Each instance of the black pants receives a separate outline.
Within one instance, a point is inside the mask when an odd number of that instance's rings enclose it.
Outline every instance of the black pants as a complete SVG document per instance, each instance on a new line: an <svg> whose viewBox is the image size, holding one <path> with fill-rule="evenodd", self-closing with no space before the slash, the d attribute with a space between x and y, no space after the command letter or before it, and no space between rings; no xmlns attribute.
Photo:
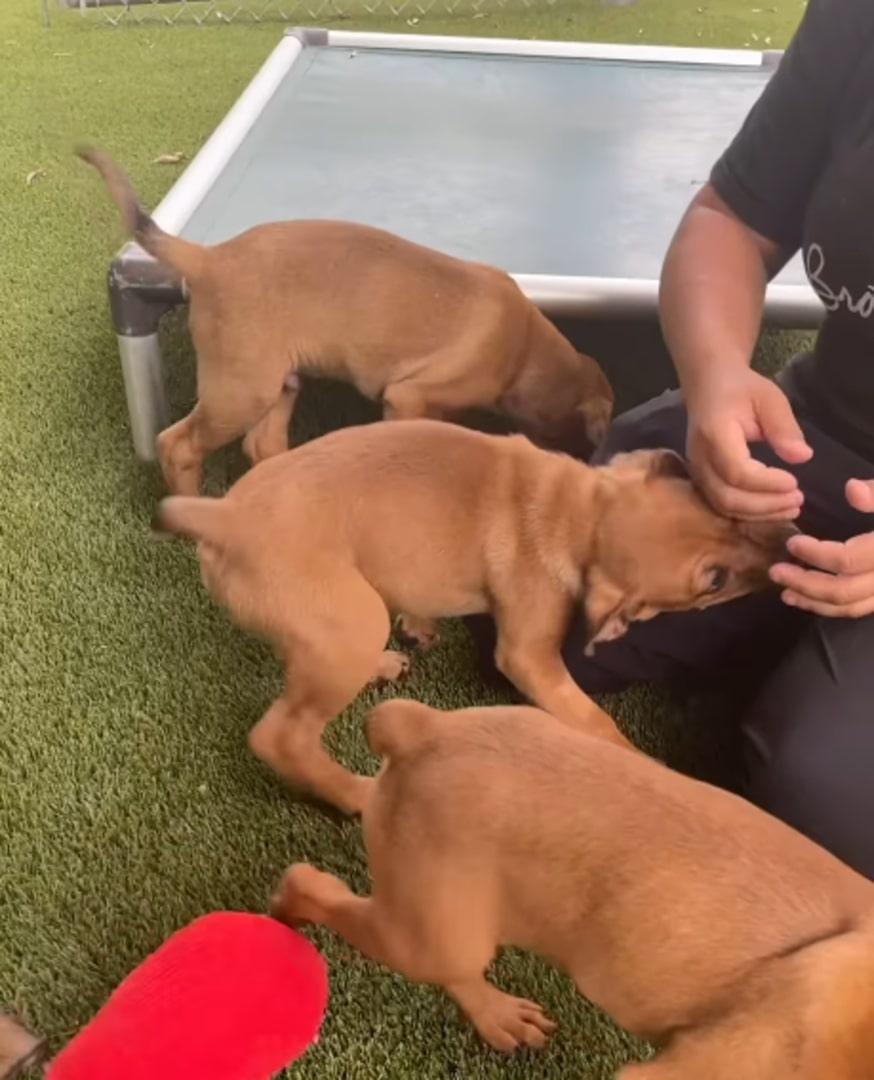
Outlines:
<svg viewBox="0 0 874 1080"><path fill-rule="evenodd" d="M741 720L743 748L742 792L751 800L806 834L874 880L874 616L856 620L818 618L783 605L776 589L696 612L663 614L646 623L633 624L625 638L597 646L593 658L583 657L583 618L572 626L564 649L565 662L578 684L589 693L615 692L641 682L682 690L710 686L745 675L755 679L756 691ZM793 469L806 498L800 528L820 538L840 540L874 529L874 516L860 515L846 503L843 491L847 478L874 478L874 466L841 446L806 419L795 401L797 415L814 454L810 462ZM622 450L663 447L685 452L686 414L680 395L672 390L617 418L599 460ZM485 669L490 671L494 631L490 620L470 620ZM758 459L786 468L766 447L752 448Z"/></svg>

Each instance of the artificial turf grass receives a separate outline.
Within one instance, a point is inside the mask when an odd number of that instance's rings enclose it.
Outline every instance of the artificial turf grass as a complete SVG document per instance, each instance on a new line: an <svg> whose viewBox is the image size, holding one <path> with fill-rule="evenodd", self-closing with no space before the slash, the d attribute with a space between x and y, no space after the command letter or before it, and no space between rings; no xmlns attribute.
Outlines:
<svg viewBox="0 0 874 1080"><path fill-rule="evenodd" d="M282 27L271 25L109 30L73 14L57 15L46 32L31 0L7 0L0 10L0 125L6 146L0 161L0 548L0 1006L15 1007L57 1047L91 1016L126 973L175 929L206 911L222 908L263 909L271 884L288 861L306 859L364 888L365 868L358 827L292 797L245 749L245 734L279 687L279 672L267 649L234 629L201 588L191 548L151 542L146 529L162 485L131 454L123 393L105 297L105 269L121 237L115 211L93 176L69 151L83 137L108 147L130 172L147 205L155 205L179 171L149 164L159 153L196 151L272 47ZM381 971L323 932L313 933L331 965L331 1008L320 1045L294 1069L294 1076L359 1080L415 1076L610 1077L618 1063L643 1052L536 959L509 954L497 964L503 986L538 999L561 1021L561 1031L548 1051L509 1062L484 1050L440 994ZM724 3L699 15L695 4L648 0L637 9L560 3L546 11L468 19L420 19L416 31L743 45L751 32L785 39L801 9L782 1L773 12L742 14L740 5ZM723 768L723 744L709 726L684 724L686 709L643 690L610 703L623 726L644 744L699 772ZM402 692L445 708L496 699L476 679L465 634L453 626L439 650L418 659ZM295 434L300 438L361 416L354 395L321 385L306 393ZM193 392L191 355L183 325L177 317L166 332L174 415L189 408ZM333 726L330 742L346 763L372 770L360 729L370 692ZM240 472L240 452L231 449L210 465L210 485L219 488ZM365 25L408 30L403 20L373 19ZM625 403L640 381L626 366ZM787 346L777 339L768 355L778 363Z"/></svg>

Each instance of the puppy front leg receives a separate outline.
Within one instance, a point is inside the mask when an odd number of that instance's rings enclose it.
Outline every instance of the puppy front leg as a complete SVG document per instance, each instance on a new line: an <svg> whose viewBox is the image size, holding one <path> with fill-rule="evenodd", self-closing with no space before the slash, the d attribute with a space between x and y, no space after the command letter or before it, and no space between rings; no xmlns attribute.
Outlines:
<svg viewBox="0 0 874 1080"><path fill-rule="evenodd" d="M158 459L169 491L175 495L199 495L201 491L205 452L200 434L202 423L199 407L195 406L191 413L158 434L156 444Z"/></svg>
<svg viewBox="0 0 874 1080"><path fill-rule="evenodd" d="M280 396L270 408L246 434L243 441L243 451L252 465L286 451L289 446L289 429L300 389L300 383L297 375L293 374L287 378Z"/></svg>
<svg viewBox="0 0 874 1080"><path fill-rule="evenodd" d="M484 1041L499 1051L510 1053L524 1046L536 1049L542 1049L558 1026L550 1020L539 1005L530 1001L514 997L498 989L482 975L468 981L446 985L445 989L466 1015Z"/></svg>
<svg viewBox="0 0 874 1080"><path fill-rule="evenodd" d="M583 733L601 738L627 748L636 749L622 734L610 716L575 684L560 655L561 634L567 621L566 614L560 611L563 601L550 605L548 597L543 597L535 604L503 609L496 616L498 636L495 657L498 668L520 691L540 708Z"/></svg>
<svg viewBox="0 0 874 1080"><path fill-rule="evenodd" d="M405 615L401 615L397 620L395 631L399 639L425 650L435 647L439 643L440 637L438 620Z"/></svg>
<svg viewBox="0 0 874 1080"><path fill-rule="evenodd" d="M422 389L411 383L403 382L387 386L383 395L383 420L442 419L442 413L428 402Z"/></svg>
<svg viewBox="0 0 874 1080"><path fill-rule="evenodd" d="M499 642L497 660L500 670L535 704L561 721L585 734L599 737L627 748L636 749L622 734L611 717L575 684L559 655L512 649L503 654Z"/></svg>

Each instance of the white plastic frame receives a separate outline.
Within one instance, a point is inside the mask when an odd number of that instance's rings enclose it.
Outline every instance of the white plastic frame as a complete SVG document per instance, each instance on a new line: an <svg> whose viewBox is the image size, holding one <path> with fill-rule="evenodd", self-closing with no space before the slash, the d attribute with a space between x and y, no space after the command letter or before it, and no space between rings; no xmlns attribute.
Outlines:
<svg viewBox="0 0 874 1080"><path fill-rule="evenodd" d="M308 48L379 49L553 58L733 66L740 68L759 68L775 62L781 54L771 51L569 42L303 29L287 31L254 78L153 214L163 229L176 234L185 226L285 78ZM659 283L656 279L528 274L521 269L513 274L522 289L545 313L556 316L617 317L652 314L657 308ZM805 329L818 327L825 309L810 285L785 284L778 280L768 285L764 318L769 324Z"/></svg>

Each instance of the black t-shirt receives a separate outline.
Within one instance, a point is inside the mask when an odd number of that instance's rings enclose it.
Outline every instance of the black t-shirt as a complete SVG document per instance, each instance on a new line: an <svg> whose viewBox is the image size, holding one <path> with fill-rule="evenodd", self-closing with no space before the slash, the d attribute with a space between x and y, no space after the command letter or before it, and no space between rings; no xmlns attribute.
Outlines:
<svg viewBox="0 0 874 1080"><path fill-rule="evenodd" d="M809 280L828 309L812 353L801 358L793 369L793 384L799 390L802 408L818 426L874 463L874 0L811 0L779 67L713 171L710 180L725 202L747 225L792 253L802 250Z"/></svg>

